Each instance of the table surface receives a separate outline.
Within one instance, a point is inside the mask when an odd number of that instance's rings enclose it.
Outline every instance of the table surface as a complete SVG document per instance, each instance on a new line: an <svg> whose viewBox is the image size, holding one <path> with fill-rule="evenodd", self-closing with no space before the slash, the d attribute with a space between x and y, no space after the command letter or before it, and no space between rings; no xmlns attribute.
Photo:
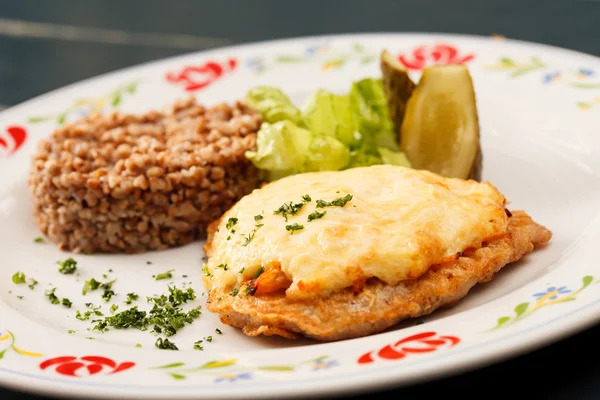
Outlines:
<svg viewBox="0 0 600 400"><path fill-rule="evenodd" d="M0 5L0 109L19 103L29 98L76 81L128 66L169 56L226 45L267 39L322 34L360 32L441 32L485 35L499 34L506 37L560 46L600 56L600 0L483 0L479 1L419 0L348 0L344 1L326 0L281 1L275 0L164 1L156 0L1 0ZM599 354L597 343L600 332L599 325L553 345L505 362L457 376L390 391L394 396L408 399L433 396L438 393L455 393L461 397L482 396L491 391L507 395L526 393L540 399L600 399L600 362L595 356ZM0 388L0 399L46 399ZM109 39L114 32L119 32L119 41ZM68 35L68 28L75 28L76 35Z"/></svg>

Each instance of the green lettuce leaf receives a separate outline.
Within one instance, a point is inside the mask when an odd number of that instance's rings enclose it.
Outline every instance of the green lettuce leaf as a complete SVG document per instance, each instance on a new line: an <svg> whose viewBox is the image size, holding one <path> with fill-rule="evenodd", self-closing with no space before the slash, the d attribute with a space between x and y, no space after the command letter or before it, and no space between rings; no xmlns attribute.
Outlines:
<svg viewBox="0 0 600 400"><path fill-rule="evenodd" d="M374 165L378 165L383 163L381 157L378 153L374 153L363 150L356 150L351 152L350 156L350 161L347 167L348 168L362 167Z"/></svg>
<svg viewBox="0 0 600 400"><path fill-rule="evenodd" d="M394 151L398 151L398 146L394 132L394 126L388 111L387 100L381 79L372 79L368 78L353 83L350 92L350 109L356 128L362 137L361 147L367 148L371 151L375 151L379 147L387 148Z"/></svg>
<svg viewBox="0 0 600 400"><path fill-rule="evenodd" d="M320 135L319 136L315 136L309 148L309 152L307 153L306 168L307 171L341 170L350 162L350 151L342 142L330 136Z"/></svg>
<svg viewBox="0 0 600 400"><path fill-rule="evenodd" d="M349 168L382 164L389 164L410 167L410 162L399 149L394 132L394 126L388 112L387 101L381 79L364 79L353 83L349 95L338 95L319 88L306 102L301 111L294 106L286 95L278 89L264 86L254 88L247 93L246 102L262 114L264 121L257 135L256 151L246 151L246 157L251 160L256 167L266 173L268 181L294 174L313 171L340 170Z"/></svg>
<svg viewBox="0 0 600 400"><path fill-rule="evenodd" d="M251 89L247 94L245 100L248 105L261 113L263 117L264 122L271 123L275 123L279 121L288 120L297 125L300 124L302 116L300 110L294 106L288 97L279 89L272 87L264 86L260 86Z"/></svg>
<svg viewBox="0 0 600 400"><path fill-rule="evenodd" d="M316 134L323 135L332 136L348 147L353 148L358 144L359 138L350 108L350 97L347 95L337 95L321 89L319 89L305 102L302 113L304 122L307 128Z"/></svg>
<svg viewBox="0 0 600 400"><path fill-rule="evenodd" d="M265 170L272 172L274 176L283 176L304 171L305 158L313 138L313 134L308 130L299 127L289 120L284 120L273 124L264 122L257 134L256 151L248 151L244 154L258 169Z"/></svg>
<svg viewBox="0 0 600 400"><path fill-rule="evenodd" d="M312 171L339 170L345 167L350 159L350 153L345 145L333 137L322 135L316 135L310 131L295 125L289 120L273 123L263 123L257 135L256 151L247 151L245 155L258 169L268 172L267 180L275 180L293 174Z"/></svg>
<svg viewBox="0 0 600 400"><path fill-rule="evenodd" d="M402 152L389 150L390 149L381 146L378 150L383 164L388 164L407 167L410 168L411 164L409 160L406 155Z"/></svg>

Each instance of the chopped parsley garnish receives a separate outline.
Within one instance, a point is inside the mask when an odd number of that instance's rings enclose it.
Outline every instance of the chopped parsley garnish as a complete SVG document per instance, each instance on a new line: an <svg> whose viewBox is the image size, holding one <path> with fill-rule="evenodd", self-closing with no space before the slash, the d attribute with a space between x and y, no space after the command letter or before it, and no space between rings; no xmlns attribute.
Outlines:
<svg viewBox="0 0 600 400"><path fill-rule="evenodd" d="M22 284L26 283L26 278L25 274L21 272L17 272L12 276L12 280L14 284Z"/></svg>
<svg viewBox="0 0 600 400"><path fill-rule="evenodd" d="M286 225L286 230L292 233L293 235L293 232L298 231L304 229L304 226L297 223L295 223L291 225Z"/></svg>
<svg viewBox="0 0 600 400"><path fill-rule="evenodd" d="M171 336L177 333L186 323L190 324L201 315L200 307L193 308L187 313L176 307L172 307L168 305L161 307L155 304L151 311L149 313L148 323L154 325L153 332L159 333L163 333L167 336Z"/></svg>
<svg viewBox="0 0 600 400"><path fill-rule="evenodd" d="M132 302L138 300L139 296L138 294L132 292L127 294L127 298L125 301L126 304L132 304Z"/></svg>
<svg viewBox="0 0 600 400"><path fill-rule="evenodd" d="M314 220L319 219L326 215L327 212L326 211L320 212L317 210L314 211L314 212L308 215L307 221L310 222Z"/></svg>
<svg viewBox="0 0 600 400"><path fill-rule="evenodd" d="M265 270L264 267L261 266L255 273L253 277L253 279L257 279L264 271Z"/></svg>
<svg viewBox="0 0 600 400"><path fill-rule="evenodd" d="M147 301L152 301L160 306L164 306L168 301L172 307L177 307L182 304L184 304L197 298L196 297L194 289L190 287L185 290L185 291L174 286L175 287L168 286L169 296L162 295L159 297L151 298Z"/></svg>
<svg viewBox="0 0 600 400"><path fill-rule="evenodd" d="M248 284L247 283L245 290L245 294L248 295L254 295L257 289L256 285Z"/></svg>
<svg viewBox="0 0 600 400"><path fill-rule="evenodd" d="M15 296L19 299L22 300L23 298L23 296Z"/></svg>
<svg viewBox="0 0 600 400"><path fill-rule="evenodd" d="M230 293L231 296L236 296L239 292L239 288L237 287L235 287Z"/></svg>
<svg viewBox="0 0 600 400"><path fill-rule="evenodd" d="M139 343L138 343L134 346L137 348L141 348L143 346Z"/></svg>
<svg viewBox="0 0 600 400"><path fill-rule="evenodd" d="M286 223L288 220L288 216L291 215L296 215L302 208L305 204L304 202L302 203L294 203L290 201L289 203L286 203L281 206L276 210L274 212L275 215L282 215L285 219Z"/></svg>
<svg viewBox="0 0 600 400"><path fill-rule="evenodd" d="M222 334L222 331L218 328L216 328L215 332L218 334Z"/></svg>
<svg viewBox="0 0 600 400"><path fill-rule="evenodd" d="M219 265L218 264L217 268L221 268L225 271L229 270L228 269L228 267L226 263L223 263Z"/></svg>
<svg viewBox="0 0 600 400"><path fill-rule="evenodd" d="M63 298L61 304L62 302L62 305L68 308L71 308L72 304L72 302L67 298Z"/></svg>
<svg viewBox="0 0 600 400"><path fill-rule="evenodd" d="M171 350L178 350L178 347L172 342L167 339L169 338L161 339L163 338L158 338L155 343L155 346L160 349Z"/></svg>
<svg viewBox="0 0 600 400"><path fill-rule="evenodd" d="M237 224L238 220L237 218L229 218L226 224L226 229L230 229Z"/></svg>
<svg viewBox="0 0 600 400"><path fill-rule="evenodd" d="M111 289L105 289L102 295L102 298L106 301L104 302L109 302L111 298L115 295L115 292Z"/></svg>
<svg viewBox="0 0 600 400"><path fill-rule="evenodd" d="M311 197L307 194L302 196L302 200L306 203L308 203L312 201Z"/></svg>
<svg viewBox="0 0 600 400"><path fill-rule="evenodd" d="M346 196L335 199L329 202L327 201L321 200L317 200L316 204L317 208L333 207L334 206L340 207L344 207L348 202L352 200L353 196L351 194L347 194Z"/></svg>
<svg viewBox="0 0 600 400"><path fill-rule="evenodd" d="M161 273L157 275L156 276L155 280L159 280L170 279L172 278L172 271L175 271L173 270L168 270L167 272Z"/></svg>
<svg viewBox="0 0 600 400"><path fill-rule="evenodd" d="M115 314L113 313L120 307L116 304L113 304L110 308L110 309L111 314Z"/></svg>
<svg viewBox="0 0 600 400"><path fill-rule="evenodd" d="M153 263L150 261L146 261L146 265L150 265Z"/></svg>
<svg viewBox="0 0 600 400"><path fill-rule="evenodd" d="M75 330L69 329L68 332L70 334L72 334L76 332Z"/></svg>
<svg viewBox="0 0 600 400"><path fill-rule="evenodd" d="M82 314L79 310L77 310L75 315L76 319L83 321L84 321L88 320L91 315L93 314L96 316L103 316L103 313L98 309L101 307L99 307L92 310L89 310ZM91 303L86 303L86 305L89 308L93 306Z"/></svg>
<svg viewBox="0 0 600 400"><path fill-rule="evenodd" d="M202 345L200 344L204 341L203 340L199 340L195 342L194 341L193 349L196 350L202 350L204 349Z"/></svg>
<svg viewBox="0 0 600 400"><path fill-rule="evenodd" d="M43 237L36 237L34 240L35 243L43 243L44 241Z"/></svg>
<svg viewBox="0 0 600 400"><path fill-rule="evenodd" d="M96 281L93 277L92 279L88 280L85 282L82 290L82 294L85 295L90 291L93 291L98 289L100 285L100 282Z"/></svg>
<svg viewBox="0 0 600 400"><path fill-rule="evenodd" d="M103 294L103 298L105 296L110 296L114 295L114 291L112 294L106 294L106 291L111 289L113 284L116 280L117 279L107 282L103 283L99 282L93 278L85 282L82 290L82 294L85 295L90 291L94 291L98 289L99 288L105 289L105 294Z"/></svg>
<svg viewBox="0 0 600 400"><path fill-rule="evenodd" d="M60 265L59 272L63 274L72 274L74 273L76 269L77 263L73 258L70 257L65 260L56 262Z"/></svg>
<svg viewBox="0 0 600 400"><path fill-rule="evenodd" d="M175 287L171 288L170 286L168 287L169 293L169 300L173 306L177 306L181 304L184 304L188 302L196 299L196 295L194 290L191 286L185 289L186 290L178 289Z"/></svg>
<svg viewBox="0 0 600 400"><path fill-rule="evenodd" d="M210 277L213 275L210 272L207 264L204 264L203 268L203 272L205 276Z"/></svg>
<svg viewBox="0 0 600 400"><path fill-rule="evenodd" d="M38 283L38 281L32 278L31 279L31 283L28 284L28 287L32 290L34 290L34 288Z"/></svg>
<svg viewBox="0 0 600 400"><path fill-rule="evenodd" d="M153 307L149 312L138 310L137 306L108 317L100 321L92 328L95 330L104 331L108 331L109 327L117 329L135 328L144 331L151 327L153 333L163 334L167 336L172 336L186 324L190 324L201 315L200 307L194 308L187 312L184 311L178 306L196 298L192 287L185 290L169 287L169 295L163 295L155 297L148 297L146 301L155 303Z"/></svg>
<svg viewBox="0 0 600 400"><path fill-rule="evenodd" d="M204 339L208 342L212 342L212 338L213 340L212 336L208 336Z"/></svg>
<svg viewBox="0 0 600 400"><path fill-rule="evenodd" d="M244 246L248 246L250 242L251 242L255 235L256 231L256 229L250 233L246 235L243 235L244 239L243 247Z"/></svg>
<svg viewBox="0 0 600 400"><path fill-rule="evenodd" d="M263 215L259 214L257 215L255 215L254 218L255 222L257 222L263 219L264 218Z"/></svg>
<svg viewBox="0 0 600 400"><path fill-rule="evenodd" d="M239 274L243 274L245 270L245 267L243 267L243 268L239 270Z"/></svg>
<svg viewBox="0 0 600 400"><path fill-rule="evenodd" d="M108 326L118 329L123 329L132 327L142 330L146 330L148 325L146 317L147 315L146 311L140 311L136 305L134 307L109 317L105 317L104 321L100 322L92 329L102 331L107 331Z"/></svg>
<svg viewBox="0 0 600 400"><path fill-rule="evenodd" d="M52 304L60 304L60 300L59 299L55 294L56 288L51 288L53 289L47 290L45 291L45 295Z"/></svg>

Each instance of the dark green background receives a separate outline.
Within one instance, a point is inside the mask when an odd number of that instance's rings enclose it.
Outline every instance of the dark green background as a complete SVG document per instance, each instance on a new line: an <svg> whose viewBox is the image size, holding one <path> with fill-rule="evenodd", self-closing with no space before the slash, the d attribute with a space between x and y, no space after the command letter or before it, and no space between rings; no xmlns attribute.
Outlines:
<svg viewBox="0 0 600 400"><path fill-rule="evenodd" d="M600 56L600 0L531 0L517 1L483 0L479 1L409 0L402 1L382 0L359 1L309 0L300 1L270 0L215 0L211 1L171 0L0 0L0 107L6 107L69 83L127 66L168 56L230 44L277 38L321 34L360 32L441 32L485 35L500 34L510 38L539 42L573 49ZM469 373L392 391L395 398L411 399L444 396L480 399L495 396L540 399L600 399L599 326L533 353ZM55 36L66 25L82 27L91 37L81 40L67 40ZM127 31L130 38L126 43L116 44L107 42L103 31L93 32L91 28ZM0 389L0 399L42 399ZM192 35L192 45L179 46L166 35ZM146 36L135 36L136 32L162 34L155 43L140 43ZM15 23L24 28L24 34L14 34Z"/></svg>

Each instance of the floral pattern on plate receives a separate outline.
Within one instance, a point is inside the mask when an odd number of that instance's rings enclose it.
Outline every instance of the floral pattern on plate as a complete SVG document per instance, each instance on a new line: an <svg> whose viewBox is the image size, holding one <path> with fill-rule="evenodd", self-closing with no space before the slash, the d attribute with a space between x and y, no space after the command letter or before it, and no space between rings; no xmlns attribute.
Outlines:
<svg viewBox="0 0 600 400"><path fill-rule="evenodd" d="M411 354L421 354L434 352L444 348L452 347L458 344L461 340L457 336L445 335L440 335L435 332L430 331L417 334L406 337L392 344L385 345L377 351L372 351L365 353L358 358L358 364L369 364L375 362L377 359L382 360L396 360L403 359Z"/></svg>
<svg viewBox="0 0 600 400"><path fill-rule="evenodd" d="M418 72L428 65L455 63L468 65L484 91L496 90L492 95L501 104L510 101L497 93L496 83L528 84L527 104L542 116L553 103L545 103L547 92L555 90L586 113L573 108L554 114L549 135L573 128L588 142L597 145L594 127L598 125L600 98L594 90L598 89L600 62L592 57L572 54L532 44L515 44L508 40L477 39L448 35L433 37L429 35L358 35L347 38L300 39L289 42L256 45L250 48L199 53L198 58L169 61L170 67L150 65L99 78L93 96L88 86L79 90L59 91L0 114L0 166L12 172L0 174L0 218L0 233L4 241L3 262L12 267L5 274L7 283L0 304L3 325L11 330L0 329L0 382L23 382L22 386L47 385L81 395L116 395L132 398L172 394L174 388L188 396L207 398L234 396L239 389L248 398L264 398L266 392L281 397L317 393L321 390L349 391L348 387L396 381L409 382L414 378L407 371L418 365L422 372L417 378L436 377L441 369L452 370L455 355L493 357L508 350L502 343L517 344L525 331L541 339L549 332L556 332L567 325L600 318L600 296L589 288L593 283L593 257L566 263L549 272L543 258L529 257L532 263L518 268L540 268L538 278L527 277L505 295L481 303L465 321L464 312L433 320L420 327L410 327L341 343L302 346L272 345L224 329L223 339L203 352L191 350L196 330L186 338L180 352L157 350L152 345L154 338L143 337L145 349L136 349L132 342L121 342L119 333L105 340L83 340L96 332L67 334L68 328L85 329L69 310L49 304L39 288L75 277L57 277L55 269L44 265L66 255L32 242L39 232L19 219L26 213L15 206L25 200L14 187L25 188L28 140L48 135L54 126L119 109L124 104L158 106L189 94L201 94L208 104L216 91L221 97L242 97L236 87L254 83L246 80L283 81L292 71L303 76L290 82L290 93L303 94L315 81L345 88L350 80L377 73L378 52L387 47L412 72ZM125 267L127 271L142 265L147 277L173 267L191 280L199 259L198 247L194 244L190 253L177 249L175 257L160 258L166 253L121 259L109 268ZM41 280L37 291L11 286L10 276L17 267ZM488 134L489 148L506 143L515 162L519 148L506 137L512 126L501 126L501 141ZM133 290L144 289L150 295L159 282L136 275ZM94 262L107 269L106 258L82 255L82 273ZM483 115L482 124L489 131L506 118L488 118L492 110ZM203 317L197 329L215 330L211 320ZM73 283L73 296L80 294L82 282ZM90 300L71 297L78 308ZM144 94L137 91L140 76L144 77ZM501 163L503 152L487 159ZM535 129L527 127L518 132L522 136ZM581 178L575 172L562 182ZM542 169L550 171L555 165L545 162ZM598 237L592 229L589 237L597 244ZM71 105L55 112L56 104ZM576 214L577 207L562 205ZM20 229L1 230L10 224ZM28 241L10 242L22 236ZM29 292L22 301L14 298ZM535 192L543 188L536 180ZM565 170L566 160L562 160L560 170ZM547 278L554 286L542 285ZM564 244L575 239L564 236ZM526 182L525 173L518 181ZM225 80L231 85L217 85ZM560 137L568 144L570 137Z"/></svg>
<svg viewBox="0 0 600 400"><path fill-rule="evenodd" d="M27 137L27 131L24 127L17 125L13 125L5 127L4 131L0 131L0 159L4 157L8 157L14 154L24 143Z"/></svg>
<svg viewBox="0 0 600 400"><path fill-rule="evenodd" d="M115 374L129 369L135 366L135 362L126 362L118 363L109 358L100 356L84 356L79 358L74 356L59 356L43 361L39 366L42 371L53 367L55 372L62 375L72 377L78 377L94 375L101 373L108 374ZM85 370L86 374L81 373Z"/></svg>
<svg viewBox="0 0 600 400"><path fill-rule="evenodd" d="M506 316L500 317L497 321L497 325L492 329L496 329L505 327L520 321L536 312L542 308L553 305L570 301L576 300L576 296L580 293L592 283L594 278L590 274L582 279L582 286L574 292L566 286L562 286L558 287L554 286L549 287L544 291L534 293L533 296L536 301L530 309L531 302L525 302L521 303L514 308L515 316Z"/></svg>
<svg viewBox="0 0 600 400"><path fill-rule="evenodd" d="M50 121L54 120L59 125L65 124L70 116L77 119L88 117L93 117L117 109L125 97L135 94L140 81L135 80L127 83L118 87L102 96L96 97L89 97L73 100L71 106L64 110L55 114L43 116L33 116L28 118L27 122L32 124Z"/></svg>

